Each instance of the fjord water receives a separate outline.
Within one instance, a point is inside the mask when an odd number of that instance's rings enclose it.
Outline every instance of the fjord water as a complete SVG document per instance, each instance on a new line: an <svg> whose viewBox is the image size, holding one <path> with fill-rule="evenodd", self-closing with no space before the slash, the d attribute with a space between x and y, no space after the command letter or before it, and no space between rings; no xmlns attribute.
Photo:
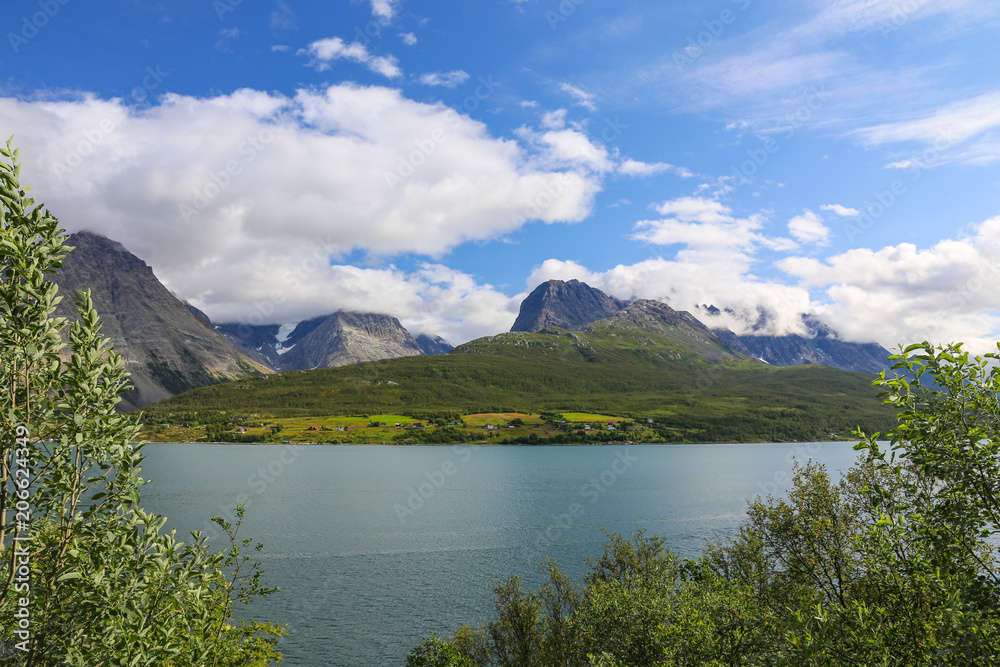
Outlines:
<svg viewBox="0 0 1000 667"><path fill-rule="evenodd" d="M430 632L447 633L463 623L483 623L492 615L492 586L500 579L520 572L531 589L542 581L537 562L549 555L579 581L586 557L599 554L605 541L601 528L628 534L640 526L666 536L669 547L682 556L697 556L706 540L733 532L744 518L747 499L787 490L795 459L823 462L831 473L848 469L857 458L851 442L831 443L631 446L323 446L150 444L145 447L143 506L169 517L168 526L184 536L194 530L208 531L212 514L232 516L232 506L243 500L247 509L241 535L261 541L266 584L280 586L281 591L252 605L252 617L288 624L292 633L281 644L286 665L316 667L374 667L403 665L408 651Z"/></svg>

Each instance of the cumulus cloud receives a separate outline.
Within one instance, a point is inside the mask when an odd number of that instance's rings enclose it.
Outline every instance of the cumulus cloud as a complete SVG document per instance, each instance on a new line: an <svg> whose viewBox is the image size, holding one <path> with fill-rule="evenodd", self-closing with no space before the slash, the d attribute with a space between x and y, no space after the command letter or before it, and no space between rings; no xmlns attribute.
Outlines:
<svg viewBox="0 0 1000 667"><path fill-rule="evenodd" d="M388 21L392 19L401 0L371 0L372 14L377 17L383 20Z"/></svg>
<svg viewBox="0 0 1000 667"><path fill-rule="evenodd" d="M860 211L856 209L837 204L825 204L820 206L821 210L832 212L841 217L856 217L860 215Z"/></svg>
<svg viewBox="0 0 1000 667"><path fill-rule="evenodd" d="M369 53L365 45L358 42L347 43L339 37L318 40L309 44L307 48L298 50L299 55L309 55L312 59L310 64L318 70L322 71L330 67L329 62L344 59L365 65L368 69L389 78L396 78L402 76L402 72L398 65L398 60L392 56L375 56Z"/></svg>
<svg viewBox="0 0 1000 667"><path fill-rule="evenodd" d="M619 167L618 172L624 175L643 178L657 175L669 172L673 173L683 178L691 178L696 174L683 167L678 167L665 162L651 163L642 162L630 159L626 159Z"/></svg>
<svg viewBox="0 0 1000 667"><path fill-rule="evenodd" d="M253 324L273 321L274 313L281 312L283 322L293 322L340 309L364 312L382 312L396 317L413 334L439 335L454 344L508 330L516 318L523 295L508 297L490 285L477 283L474 277L437 263L422 263L409 273L395 267L373 268L342 264L327 265L324 253L316 247L312 253L296 258L271 259L270 285L258 284L255 301L247 305L222 299L216 304L207 304L215 313L214 320Z"/></svg>
<svg viewBox="0 0 1000 667"><path fill-rule="evenodd" d="M679 247L672 257L656 256L636 263L619 265L605 271L594 271L574 260L551 258L534 268L526 283L528 289L548 279L578 279L622 299L648 298L664 301L676 309L689 311L711 327L727 328L740 333L773 334L806 333L800 314L809 313L834 328L844 340L879 343L891 350L899 345L926 340L939 344L960 340L975 354L995 350L1000 330L1000 292L993 288L1000 279L1000 216L974 226L967 235L945 240L925 250L908 243L876 249L855 249L822 258L786 255L796 246L765 234L763 212L741 218L720 201L686 196L655 206L664 219L638 222L634 238L658 245ZM754 268L765 262L784 272L768 280L757 276ZM762 260L763 248L780 251L778 260ZM705 307L711 304L722 310L715 315Z"/></svg>
<svg viewBox="0 0 1000 667"><path fill-rule="evenodd" d="M565 128L567 111L566 109L559 109L544 113L541 119L541 125L545 128L553 130L560 130Z"/></svg>
<svg viewBox="0 0 1000 667"><path fill-rule="evenodd" d="M665 302L675 309L690 312L710 327L730 329L740 333L754 332L764 334L807 333L799 314L815 311L808 290L774 281L759 280L749 273L747 264L703 261L689 256L679 256L673 259L656 257L628 265L619 265L602 272L594 272L574 261L549 259L533 270L527 281L529 288L548 279L568 280L575 278L621 299L653 299ZM703 307L712 305L724 310L713 316Z"/></svg>
<svg viewBox="0 0 1000 667"><path fill-rule="evenodd" d="M611 155L605 146L594 142L584 133L575 129L554 129L544 132L536 132L523 126L517 131L518 137L537 148L537 153L532 159L532 164L538 168L549 169L571 170L579 173L603 175L613 170L615 165ZM556 127L561 116L556 115L549 124Z"/></svg>
<svg viewBox="0 0 1000 667"><path fill-rule="evenodd" d="M455 70L448 72L435 72L422 74L419 78L419 82L425 85L432 86L439 86L449 88L455 88L469 79L469 74L462 70Z"/></svg>
<svg viewBox="0 0 1000 667"><path fill-rule="evenodd" d="M769 237L761 232L765 218L764 213L756 213L743 218L735 217L729 207L716 200L699 197L683 197L666 201L653 208L665 218L657 220L644 220L636 223L637 232L632 235L632 239L656 245L683 245L677 256L687 261L723 265L730 263L735 267L745 268L759 247L765 247L778 250L786 250L795 246L794 242L782 237Z"/></svg>
<svg viewBox="0 0 1000 667"><path fill-rule="evenodd" d="M406 33L401 33L400 36L405 45L412 46L417 44L418 40L417 36L411 32Z"/></svg>
<svg viewBox="0 0 1000 667"><path fill-rule="evenodd" d="M819 215L808 209L802 214L794 217L788 223L789 232L793 238L803 244L818 245L829 245L831 232L823 222Z"/></svg>
<svg viewBox="0 0 1000 667"><path fill-rule="evenodd" d="M1000 293L993 288L1000 276L1000 216L977 225L970 236L944 240L927 249L904 243L879 249L854 249L823 259L792 257L777 262L780 268L800 280L803 287L822 290L826 297L824 311L838 318L846 335L857 336L864 332L878 331L879 340L887 347L926 340L936 343L963 341L978 353L995 348L996 335L1000 330Z"/></svg>
<svg viewBox="0 0 1000 667"><path fill-rule="evenodd" d="M500 238L533 219L547 223L580 221L590 214L601 183L598 173L579 168L572 159L601 160L601 155L567 156L568 169L555 166L554 147L491 136L486 126L444 105L413 102L394 89L346 84L299 91L291 97L247 89L209 99L168 94L156 105L142 109L91 96L59 101L0 99L0 125L19 128L18 143L26 160L24 178L70 231L89 229L119 240L150 264L169 287L220 321L251 309L260 301L273 301L267 320L278 324L338 307L337 299L315 299L317 293L342 295L335 283L343 277L321 269L356 250L381 259L404 252L438 257L464 241ZM280 267L298 267L304 260L316 265L314 283L287 284ZM380 303L376 292L366 292L370 305ZM280 300L270 293L281 285Z"/></svg>

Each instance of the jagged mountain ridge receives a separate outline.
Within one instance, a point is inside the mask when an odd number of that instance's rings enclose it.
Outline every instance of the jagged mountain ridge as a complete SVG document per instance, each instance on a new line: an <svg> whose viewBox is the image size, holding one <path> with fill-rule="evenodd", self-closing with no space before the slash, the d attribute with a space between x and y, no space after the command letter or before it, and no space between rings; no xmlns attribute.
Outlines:
<svg viewBox="0 0 1000 667"><path fill-rule="evenodd" d="M227 380L240 379L269 372L269 368L244 354L212 328L203 314L177 299L156 277L150 267L119 243L88 231L70 235L66 243L75 248L67 257L54 279L63 298L56 311L58 316L75 317L75 307L71 297L83 290L90 289L95 307L103 322L102 334L110 339L117 353L121 354L135 389L123 395L122 409L134 409L187 390Z"/></svg>
<svg viewBox="0 0 1000 667"><path fill-rule="evenodd" d="M802 316L810 335L789 334L780 336L749 334L739 335L725 329L711 329L690 313L674 311L677 317L675 324L680 325L681 321L706 336L738 356L743 355L777 366L792 366L806 364L818 364L857 372L876 373L886 368L889 352L876 343L858 343L841 340L835 331L811 315ZM520 313L511 331L540 331L552 326L570 330L582 330L594 323L616 318L628 302L611 297L599 290L576 280L565 281L551 280L536 287L522 303ZM632 321L635 326L656 326L655 321ZM720 312L713 305L705 308L710 315ZM766 322L762 319L756 326L761 329ZM647 305L662 303L650 300Z"/></svg>
<svg viewBox="0 0 1000 667"><path fill-rule="evenodd" d="M537 332L549 327L556 327L568 330L577 330L590 323L610 316L627 305L627 302L609 296L599 290L574 279L568 281L550 280L536 287L521 304L519 314L510 330L512 332Z"/></svg>
<svg viewBox="0 0 1000 667"><path fill-rule="evenodd" d="M791 334L781 336L748 334L740 335L728 330L716 329L715 333L733 349L772 365L785 366L808 364L819 364L854 371L875 374L887 368L890 352L877 343L857 343L840 340L838 333L814 317L803 314L802 318L809 335Z"/></svg>
<svg viewBox="0 0 1000 667"><path fill-rule="evenodd" d="M329 315L313 318L300 322L283 341L279 341L280 325L252 325L231 323L216 325L217 330L244 351L279 371L331 367L417 354L443 354L454 348L439 336L421 334L415 338L393 317L379 314L339 311Z"/></svg>

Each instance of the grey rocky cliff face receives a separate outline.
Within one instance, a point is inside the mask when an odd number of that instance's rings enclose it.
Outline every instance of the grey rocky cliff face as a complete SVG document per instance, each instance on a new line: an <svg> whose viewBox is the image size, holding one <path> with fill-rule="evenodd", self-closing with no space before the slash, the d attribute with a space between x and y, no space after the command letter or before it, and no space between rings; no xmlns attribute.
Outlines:
<svg viewBox="0 0 1000 667"><path fill-rule="evenodd" d="M231 323L218 325L214 327L220 334L251 357L261 363L273 368L279 355L277 350L279 346L278 337L280 325L255 325Z"/></svg>
<svg viewBox="0 0 1000 667"><path fill-rule="evenodd" d="M627 305L627 302L608 296L599 290L574 279L569 281L550 280L536 287L521 304L520 311L511 331L537 332L549 327L557 327L569 330L578 330L589 323L609 317Z"/></svg>
<svg viewBox="0 0 1000 667"><path fill-rule="evenodd" d="M876 343L859 343L843 341L835 336L823 335L808 337L796 334L780 336L739 335L727 330L716 330L715 333L732 349L775 366L790 366L806 364L818 364L851 371L875 374L888 368L889 351Z"/></svg>
<svg viewBox="0 0 1000 667"><path fill-rule="evenodd" d="M285 348L290 348L276 359L275 364L281 370L307 370L348 365L356 363L423 354L420 346L395 317L380 314L339 311L330 315L301 322L283 344Z"/></svg>
<svg viewBox="0 0 1000 667"><path fill-rule="evenodd" d="M75 246L54 278L64 298L56 310L59 316L75 317L73 297L80 290L90 289L95 307L103 322L102 334L110 339L117 353L121 354L135 389L125 395L122 407L126 409L140 407L184 391L220 381L244 378L269 371L267 367L249 358L212 328L203 314L177 299L155 276L151 268L117 242L89 232L80 232L69 237L68 245Z"/></svg>

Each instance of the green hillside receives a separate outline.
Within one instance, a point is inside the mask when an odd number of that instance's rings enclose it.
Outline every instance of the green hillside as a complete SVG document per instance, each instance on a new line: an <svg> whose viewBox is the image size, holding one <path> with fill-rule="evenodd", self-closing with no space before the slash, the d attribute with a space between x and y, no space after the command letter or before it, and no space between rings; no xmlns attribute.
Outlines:
<svg viewBox="0 0 1000 667"><path fill-rule="evenodd" d="M819 366L777 368L734 355L708 338L699 351L663 332L601 326L587 333L552 329L539 333L507 333L470 342L445 355L402 358L322 370L289 372L249 381L220 384L187 392L146 408L150 421L169 421L169 415L198 413L203 423L226 415L255 413L278 418L329 415L397 414L419 416L516 412L584 412L652 420L665 441L793 440L826 439L832 433L846 438L854 427L884 431L892 425L892 413L877 400L870 376Z"/></svg>

